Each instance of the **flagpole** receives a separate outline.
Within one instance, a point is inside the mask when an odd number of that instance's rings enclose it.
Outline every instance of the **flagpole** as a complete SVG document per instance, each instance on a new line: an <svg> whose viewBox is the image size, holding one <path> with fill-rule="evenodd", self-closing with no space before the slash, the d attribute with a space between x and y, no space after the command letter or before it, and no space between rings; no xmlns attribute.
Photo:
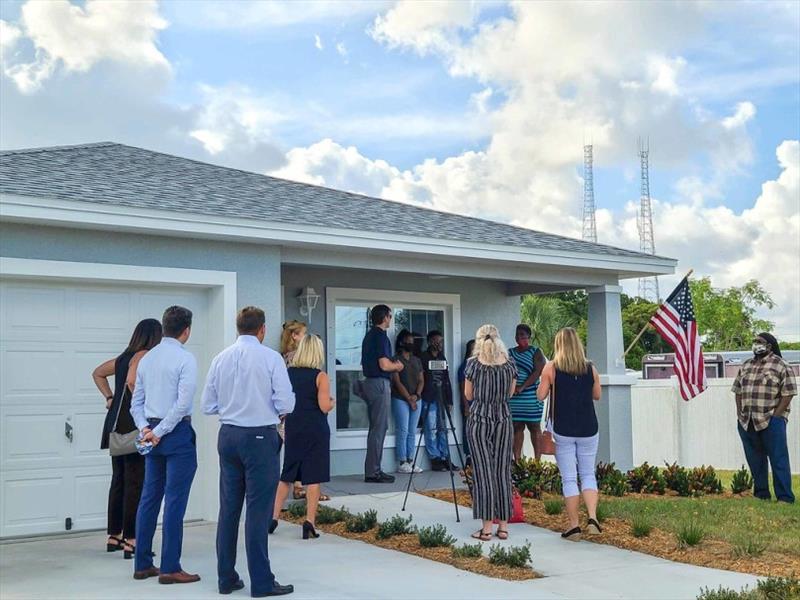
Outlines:
<svg viewBox="0 0 800 600"><path fill-rule="evenodd" d="M647 322L642 328L634 339L629 345L622 356L623 360L635 345L650 325L650 318ZM690 269L681 281L690 277L693 273L693 269Z"/></svg>

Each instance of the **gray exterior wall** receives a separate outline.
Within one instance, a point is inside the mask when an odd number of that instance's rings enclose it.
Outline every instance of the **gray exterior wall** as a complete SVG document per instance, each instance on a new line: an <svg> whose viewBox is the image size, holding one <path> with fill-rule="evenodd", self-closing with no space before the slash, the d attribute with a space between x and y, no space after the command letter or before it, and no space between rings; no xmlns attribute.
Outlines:
<svg viewBox="0 0 800 600"><path fill-rule="evenodd" d="M237 272L237 303L239 307L251 304L263 307L267 311L268 344L277 347L282 321L280 313L280 248L271 246L118 233L0 223L0 256L17 258L115 264Z"/></svg>

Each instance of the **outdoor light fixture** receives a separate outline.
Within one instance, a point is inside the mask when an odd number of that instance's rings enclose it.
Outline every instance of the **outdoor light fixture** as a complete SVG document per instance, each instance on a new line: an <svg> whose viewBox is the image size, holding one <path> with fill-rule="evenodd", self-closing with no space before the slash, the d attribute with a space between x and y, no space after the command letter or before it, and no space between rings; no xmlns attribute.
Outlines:
<svg viewBox="0 0 800 600"><path fill-rule="evenodd" d="M298 301L300 315L308 318L308 323L311 324L311 319L312 311L316 308L320 295L316 293L313 287L304 287L296 297Z"/></svg>

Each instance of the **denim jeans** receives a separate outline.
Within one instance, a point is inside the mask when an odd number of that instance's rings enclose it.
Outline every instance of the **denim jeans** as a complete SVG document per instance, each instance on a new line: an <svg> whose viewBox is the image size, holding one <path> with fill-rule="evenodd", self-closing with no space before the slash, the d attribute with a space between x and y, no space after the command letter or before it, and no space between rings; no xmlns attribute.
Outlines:
<svg viewBox="0 0 800 600"><path fill-rule="evenodd" d="M415 436L422 408L422 402L418 400L416 409L412 411L409 403L405 400L398 397L392 397L392 409L395 422L396 454L398 462L412 461L415 453Z"/></svg>
<svg viewBox="0 0 800 600"><path fill-rule="evenodd" d="M427 415L424 422L425 446L429 459L444 459L449 458L449 450L447 438L447 432L445 420L446 416L440 413L436 402L423 401L423 412L427 411Z"/></svg>
<svg viewBox="0 0 800 600"><path fill-rule="evenodd" d="M595 463L599 440L599 433L589 437L572 437L553 434L555 445L555 457L562 478L563 496L567 498L579 495L578 476L580 476L580 490L597 490L597 485L595 473Z"/></svg>
<svg viewBox="0 0 800 600"><path fill-rule="evenodd" d="M786 433L787 421L781 417L772 417L767 428L756 432L751 421L747 430L738 423L738 430L743 446L747 462L754 480L754 496L763 499L771 499L768 481L768 462L772 469L774 490L777 500L793 503L795 499L792 489L791 473Z"/></svg>

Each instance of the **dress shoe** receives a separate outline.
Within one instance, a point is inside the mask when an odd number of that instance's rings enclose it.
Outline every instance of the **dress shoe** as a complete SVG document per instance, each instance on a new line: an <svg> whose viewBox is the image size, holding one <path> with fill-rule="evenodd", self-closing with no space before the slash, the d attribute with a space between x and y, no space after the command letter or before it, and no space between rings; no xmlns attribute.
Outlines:
<svg viewBox="0 0 800 600"><path fill-rule="evenodd" d="M221 587L219 589L219 593L223 595L228 595L235 591L242 590L245 586L244 582L240 579L230 586L225 588Z"/></svg>
<svg viewBox="0 0 800 600"><path fill-rule="evenodd" d="M270 534L274 533L277 528L279 523L277 519L272 519L268 529L268 533Z"/></svg>
<svg viewBox="0 0 800 600"><path fill-rule="evenodd" d="M369 477L365 477L364 481L368 483L391 483L395 482L395 477L385 473L381 471L377 475Z"/></svg>
<svg viewBox="0 0 800 600"><path fill-rule="evenodd" d="M450 470L447 464L444 460L437 458L433 458L435 459L431 459L431 470L440 472L445 471L445 472Z"/></svg>
<svg viewBox="0 0 800 600"><path fill-rule="evenodd" d="M273 587L272 591L258 594L254 593L250 595L255 598L267 597L284 595L293 593L294 589L293 585L280 585L277 581L273 583Z"/></svg>
<svg viewBox="0 0 800 600"><path fill-rule="evenodd" d="M200 576L196 574L190 574L183 571L165 574L160 574L158 581L161 584L176 584L191 583L200 581Z"/></svg>
<svg viewBox="0 0 800 600"><path fill-rule="evenodd" d="M155 577L160 575L159 569L153 566L147 569L142 570L133 572L133 578L137 580L141 580L146 579L151 577Z"/></svg>

